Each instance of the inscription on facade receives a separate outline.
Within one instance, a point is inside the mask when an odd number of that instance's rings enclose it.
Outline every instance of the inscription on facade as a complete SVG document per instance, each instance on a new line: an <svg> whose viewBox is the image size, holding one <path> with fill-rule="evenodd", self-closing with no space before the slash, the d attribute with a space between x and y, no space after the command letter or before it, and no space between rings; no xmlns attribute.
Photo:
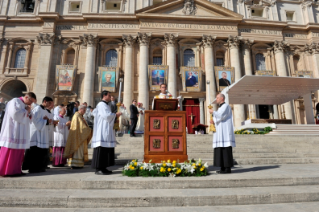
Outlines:
<svg viewBox="0 0 319 212"><path fill-rule="evenodd" d="M284 33L283 36L285 37L298 38L307 39L307 35L302 34L288 33Z"/></svg>
<svg viewBox="0 0 319 212"><path fill-rule="evenodd" d="M273 30L269 30L253 29L238 29L238 32L241 33L249 33L258 34L273 35L282 35L282 31Z"/></svg>
<svg viewBox="0 0 319 212"><path fill-rule="evenodd" d="M87 26L81 25L58 25L57 27L56 25L56 30L82 30L87 29Z"/></svg>
<svg viewBox="0 0 319 212"><path fill-rule="evenodd" d="M319 33L316 33L312 32L312 37L319 37Z"/></svg>
<svg viewBox="0 0 319 212"><path fill-rule="evenodd" d="M111 24L90 24L88 25L88 29L139 29L139 25L137 24L115 24L109 23Z"/></svg>
<svg viewBox="0 0 319 212"><path fill-rule="evenodd" d="M148 28L165 28L184 29L192 29L211 30L222 30L235 31L237 30L237 26L233 26L217 25L213 25L195 24L191 24L173 23L161 23L145 22L141 22L141 27Z"/></svg>

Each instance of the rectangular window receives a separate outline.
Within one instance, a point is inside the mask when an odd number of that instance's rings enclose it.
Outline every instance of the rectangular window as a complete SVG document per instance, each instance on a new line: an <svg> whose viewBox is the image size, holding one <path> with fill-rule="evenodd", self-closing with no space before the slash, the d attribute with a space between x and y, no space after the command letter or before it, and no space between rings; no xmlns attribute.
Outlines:
<svg viewBox="0 0 319 212"><path fill-rule="evenodd" d="M114 12L121 11L121 1L111 1L109 2L105 2L105 10L107 11Z"/></svg>
<svg viewBox="0 0 319 212"><path fill-rule="evenodd" d="M78 2L70 2L69 5L69 12L74 13L80 13L82 8L81 9L82 5L82 2L76 1Z"/></svg>
<svg viewBox="0 0 319 212"><path fill-rule="evenodd" d="M224 59L222 58L217 58L216 60L217 66L224 66Z"/></svg>
<svg viewBox="0 0 319 212"><path fill-rule="evenodd" d="M153 65L162 65L162 57L153 57Z"/></svg>
<svg viewBox="0 0 319 212"><path fill-rule="evenodd" d="M294 14L294 12L286 12L286 20L289 21L295 21Z"/></svg>
<svg viewBox="0 0 319 212"><path fill-rule="evenodd" d="M263 17L263 8L253 8L251 11L252 18L253 17Z"/></svg>
<svg viewBox="0 0 319 212"><path fill-rule="evenodd" d="M35 4L35 0L21 0L21 7L20 12L33 13L34 11Z"/></svg>

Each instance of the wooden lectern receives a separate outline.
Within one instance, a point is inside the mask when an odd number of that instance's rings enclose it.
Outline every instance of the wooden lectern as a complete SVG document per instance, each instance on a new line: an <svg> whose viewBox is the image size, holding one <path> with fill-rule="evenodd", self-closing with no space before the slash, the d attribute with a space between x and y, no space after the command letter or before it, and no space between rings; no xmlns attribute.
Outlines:
<svg viewBox="0 0 319 212"><path fill-rule="evenodd" d="M188 160L187 152L186 133L186 111L176 111L178 106L178 99L154 99L154 111L145 111L144 145L144 161L148 163L151 159L155 163L159 163L164 160L175 160L181 162Z"/></svg>

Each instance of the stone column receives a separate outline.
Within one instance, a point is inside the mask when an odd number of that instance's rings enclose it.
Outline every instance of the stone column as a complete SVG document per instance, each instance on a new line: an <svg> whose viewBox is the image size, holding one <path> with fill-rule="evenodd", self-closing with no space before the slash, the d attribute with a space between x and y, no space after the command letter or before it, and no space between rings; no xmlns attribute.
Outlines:
<svg viewBox="0 0 319 212"><path fill-rule="evenodd" d="M149 44L151 33L139 33L138 37L138 41L140 45L139 71L138 88L139 93L138 98L138 102L144 103L143 104L146 110L149 110L149 96L148 75L149 55Z"/></svg>
<svg viewBox="0 0 319 212"><path fill-rule="evenodd" d="M247 39L243 41L243 51L244 61L245 75L253 75L252 61L251 58L251 46L254 42L254 40L251 40ZM252 119L255 117L256 117L255 105L251 104L249 105L248 106L248 110L249 118Z"/></svg>
<svg viewBox="0 0 319 212"><path fill-rule="evenodd" d="M176 76L176 57L175 48L176 38L179 36L175 34L165 34L164 37L165 42L163 43L167 45L167 65L169 66L168 81L168 91L172 94L173 98L176 98L177 96Z"/></svg>
<svg viewBox="0 0 319 212"><path fill-rule="evenodd" d="M288 76L287 69L285 61L284 49L289 45L287 42L283 41L275 41L274 44L274 48L276 64L276 68L278 76L284 76L284 77ZM294 117L292 103L291 101L284 104L285 114L286 119L291 119L293 123L295 122Z"/></svg>
<svg viewBox="0 0 319 212"><path fill-rule="evenodd" d="M95 68L96 47L98 40L97 36L91 34L89 35L85 35L82 40L83 40L84 45L87 45L87 51L85 69L85 73L83 91L83 102L87 102L88 105L93 105L94 82Z"/></svg>
<svg viewBox="0 0 319 212"><path fill-rule="evenodd" d="M235 68L235 81L238 81L242 76L240 61L239 50L239 39L236 35L236 37L229 36L229 38L227 42L230 49L230 54L231 66ZM234 123L235 127L237 127L241 126L241 122L245 121L245 116L244 105L235 104L234 107Z"/></svg>
<svg viewBox="0 0 319 212"><path fill-rule="evenodd" d="M12 42L10 42L8 46L9 46L8 49L9 53L7 61L6 69L6 73L9 73L9 71L11 64L13 47L14 43Z"/></svg>
<svg viewBox="0 0 319 212"><path fill-rule="evenodd" d="M313 110L314 112L313 107L311 93L303 95L304 105L305 106L306 118L307 124L315 124L314 115Z"/></svg>
<svg viewBox="0 0 319 212"><path fill-rule="evenodd" d="M200 122L201 124L205 124L205 119L204 116L205 118L204 111L205 111L204 108L204 104L205 98L199 98L200 106Z"/></svg>
<svg viewBox="0 0 319 212"><path fill-rule="evenodd" d="M129 108L129 107L132 103L133 85L133 76L134 78L133 71L133 47L136 40L136 36L128 35L123 35L123 39L125 47L125 56L124 75L124 87L123 102L126 107ZM128 111L129 113L131 112L129 111Z"/></svg>
<svg viewBox="0 0 319 212"><path fill-rule="evenodd" d="M55 35L54 33L48 33L44 34L40 33L39 34L36 38L40 49L38 61L38 65L37 76L35 81L34 92L36 93L37 97L38 103L41 103L43 98L47 95L48 89L48 83L50 82L49 78L49 74L51 65L52 57L52 44L54 43Z"/></svg>
<svg viewBox="0 0 319 212"><path fill-rule="evenodd" d="M309 57L310 55L312 59L312 66L313 67L309 68L313 70L313 74L314 78L319 78L319 45L315 43L311 43L310 45L306 44L305 47L305 51ZM314 91L315 95L315 98L319 99L319 91Z"/></svg>
<svg viewBox="0 0 319 212"><path fill-rule="evenodd" d="M209 84L205 83L206 85L206 97L207 107L210 104L209 99L212 101L216 98L216 83L214 71L214 61L213 46L217 36L203 35L202 39L202 43L204 47L205 65L205 70L206 80L210 82ZM207 113L206 120L207 120L205 124L210 125L210 115L211 114ZM216 112L218 108L216 104L211 105ZM210 92L207 91L209 90Z"/></svg>
<svg viewBox="0 0 319 212"><path fill-rule="evenodd" d="M274 119L279 119L278 106L277 105L273 105L273 109Z"/></svg>

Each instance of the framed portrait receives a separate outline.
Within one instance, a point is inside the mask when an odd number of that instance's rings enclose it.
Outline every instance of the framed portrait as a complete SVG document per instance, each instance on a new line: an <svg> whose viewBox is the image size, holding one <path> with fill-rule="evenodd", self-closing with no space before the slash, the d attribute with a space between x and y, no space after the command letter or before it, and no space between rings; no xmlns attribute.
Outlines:
<svg viewBox="0 0 319 212"><path fill-rule="evenodd" d="M201 91L202 85L202 69L198 67L188 67L182 66L181 68L183 87L183 91L193 92L197 92Z"/></svg>
<svg viewBox="0 0 319 212"><path fill-rule="evenodd" d="M57 65L56 68L56 90L59 91L72 91L74 85L76 74L76 66L72 65Z"/></svg>
<svg viewBox="0 0 319 212"><path fill-rule="evenodd" d="M222 91L225 88L233 84L234 82L235 73L234 72L234 67L229 67L215 66L215 77L218 90L218 91Z"/></svg>
<svg viewBox="0 0 319 212"><path fill-rule="evenodd" d="M275 76L275 74L276 76L275 71L269 70L258 70L260 71L256 71L255 75L260 76Z"/></svg>
<svg viewBox="0 0 319 212"><path fill-rule="evenodd" d="M168 70L168 66L166 65L150 65L148 66L149 74L149 82L150 90L160 90L160 85L163 83L167 83Z"/></svg>
<svg viewBox="0 0 319 212"><path fill-rule="evenodd" d="M99 81L100 91L106 90L111 92L115 92L116 90L118 74L118 68L116 67L99 67Z"/></svg>
<svg viewBox="0 0 319 212"><path fill-rule="evenodd" d="M302 70L304 71L295 71L295 73L296 77L311 78L313 78L313 71L308 71Z"/></svg>

